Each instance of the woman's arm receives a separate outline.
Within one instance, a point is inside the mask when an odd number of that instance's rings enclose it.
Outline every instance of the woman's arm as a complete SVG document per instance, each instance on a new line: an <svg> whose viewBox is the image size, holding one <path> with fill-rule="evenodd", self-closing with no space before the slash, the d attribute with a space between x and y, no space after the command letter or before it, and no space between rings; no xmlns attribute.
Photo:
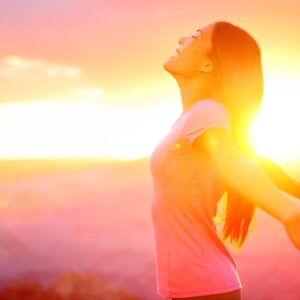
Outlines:
<svg viewBox="0 0 300 300"><path fill-rule="evenodd" d="M298 181L294 178L287 172L277 164L272 161L272 160L265 157L260 156L256 155L255 160L264 172L266 173L279 189L283 191L300 199L300 182Z"/></svg>
<svg viewBox="0 0 300 300"><path fill-rule="evenodd" d="M247 156L241 152L233 142L231 137L225 129L221 128L211 128L194 140L195 146L205 148L209 154L225 184L240 194L245 198L277 219L285 226L289 233L293 231L292 235L293 237L292 241L296 247L300 250L300 203L299 199L289 196L281 191L255 162ZM294 230L294 226L295 220L298 220L298 230Z"/></svg>
<svg viewBox="0 0 300 300"><path fill-rule="evenodd" d="M284 226L288 234L290 239L296 247L300 250L300 214L295 213L294 215L284 221ZM293 201L299 201L299 199L289 194L282 191L281 192L284 196L285 194L285 197L289 198Z"/></svg>

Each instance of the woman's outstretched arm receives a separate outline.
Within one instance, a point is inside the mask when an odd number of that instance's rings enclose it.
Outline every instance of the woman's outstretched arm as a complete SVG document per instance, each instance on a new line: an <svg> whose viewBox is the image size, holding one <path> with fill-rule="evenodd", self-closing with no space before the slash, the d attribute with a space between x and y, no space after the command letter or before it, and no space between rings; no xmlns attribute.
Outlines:
<svg viewBox="0 0 300 300"><path fill-rule="evenodd" d="M272 160L265 157L257 156L256 155L255 159L259 164L259 165L263 170L272 180L275 183L277 187L283 191L300 199L300 183L296 179L291 176L282 168L277 164L272 161Z"/></svg>
<svg viewBox="0 0 300 300"><path fill-rule="evenodd" d="M289 196L280 190L257 164L254 160L243 154L233 142L229 133L224 128L211 128L194 140L195 147L205 148L209 154L225 184L240 194L245 198L271 215L281 222L285 227L293 244L300 250L300 200L294 197Z"/></svg>

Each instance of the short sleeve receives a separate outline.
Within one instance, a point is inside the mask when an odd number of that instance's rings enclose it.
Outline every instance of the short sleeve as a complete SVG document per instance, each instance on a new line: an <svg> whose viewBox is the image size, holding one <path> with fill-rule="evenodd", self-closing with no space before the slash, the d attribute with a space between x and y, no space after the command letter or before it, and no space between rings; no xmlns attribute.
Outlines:
<svg viewBox="0 0 300 300"><path fill-rule="evenodd" d="M182 134L188 139L191 144L195 138L196 138L202 134L206 131L211 128L223 128L231 133L232 131L230 119L230 113L228 109L221 103L215 100L206 99L204 100L200 100L191 107L186 118Z"/></svg>

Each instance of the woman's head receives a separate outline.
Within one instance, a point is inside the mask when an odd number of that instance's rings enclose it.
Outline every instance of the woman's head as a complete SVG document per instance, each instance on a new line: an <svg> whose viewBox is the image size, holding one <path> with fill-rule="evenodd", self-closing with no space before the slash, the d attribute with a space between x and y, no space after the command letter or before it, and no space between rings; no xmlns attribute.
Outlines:
<svg viewBox="0 0 300 300"><path fill-rule="evenodd" d="M240 27L224 21L218 21L200 28L194 34L179 39L179 46L176 50L177 53L169 58L163 65L164 69L176 77L184 78L185 81L189 80L200 79L201 87L204 92L203 96L215 99L221 102L228 108L231 113L235 137L240 145L249 147L248 143L245 139L245 132L250 120L258 110L261 104L263 93L263 77L260 48L254 38L248 33Z"/></svg>
<svg viewBox="0 0 300 300"><path fill-rule="evenodd" d="M188 79L191 78L202 76L211 72L213 67L212 61L210 59L207 55L211 47L211 38L213 27L213 25L208 25L196 30L193 34L189 36L182 37L178 40L179 45L176 50L163 65L164 69L171 73L172 75L184 77Z"/></svg>

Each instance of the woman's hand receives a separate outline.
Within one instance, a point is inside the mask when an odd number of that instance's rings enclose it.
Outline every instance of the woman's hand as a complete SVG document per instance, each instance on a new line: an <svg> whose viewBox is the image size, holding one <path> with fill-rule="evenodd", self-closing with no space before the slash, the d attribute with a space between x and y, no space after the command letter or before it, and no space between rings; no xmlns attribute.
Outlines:
<svg viewBox="0 0 300 300"><path fill-rule="evenodd" d="M297 208L293 213L282 222L289 237L292 242L296 248L300 251L300 199L297 198L285 192L281 191L282 194L286 197L290 199L290 201L294 201L295 204L299 204L299 207L295 206Z"/></svg>
<svg viewBox="0 0 300 300"><path fill-rule="evenodd" d="M300 213L291 218L283 224L287 232L290 239L296 248L300 251Z"/></svg>

